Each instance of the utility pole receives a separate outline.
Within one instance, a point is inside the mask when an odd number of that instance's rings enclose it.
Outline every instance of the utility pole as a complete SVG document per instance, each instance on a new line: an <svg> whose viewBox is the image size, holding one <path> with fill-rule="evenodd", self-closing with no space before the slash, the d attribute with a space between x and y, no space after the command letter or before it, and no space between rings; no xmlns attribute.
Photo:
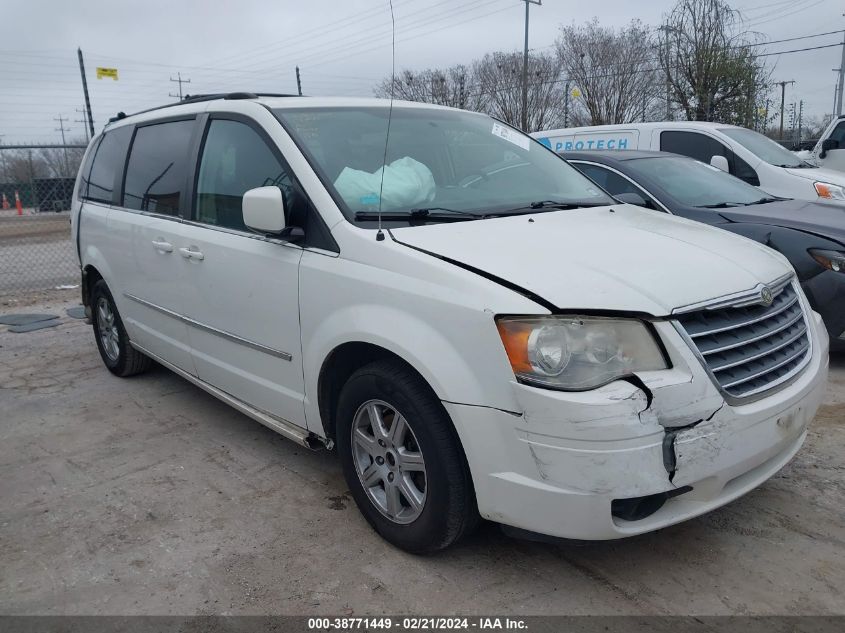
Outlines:
<svg viewBox="0 0 845 633"><path fill-rule="evenodd" d="M671 95L670 54L670 45L669 34L675 30L674 28L668 25L662 25L657 29L664 32L664 37L666 61L666 69L665 88L666 94L665 98L666 106L666 111L665 115L666 121L672 120L671 105Z"/></svg>
<svg viewBox="0 0 845 633"><path fill-rule="evenodd" d="M565 92L566 90L564 105L564 128L567 128L569 124L569 120L570 98L571 97L570 90L571 81L568 78L565 83Z"/></svg>
<svg viewBox="0 0 845 633"><path fill-rule="evenodd" d="M803 100L800 100L798 115L797 132L797 143L796 150L800 150L800 146L802 137L803 113Z"/></svg>
<svg viewBox="0 0 845 633"><path fill-rule="evenodd" d="M782 92L780 115L780 123L779 140L783 140L784 117L785 101L785 88L787 84L795 84L794 80L787 81L775 82L775 85L780 85Z"/></svg>
<svg viewBox="0 0 845 633"><path fill-rule="evenodd" d="M88 129L91 139L95 133L90 101L85 73L83 55L80 47L78 49L78 58L81 76L85 102L85 107L87 111Z"/></svg>
<svg viewBox="0 0 845 633"><path fill-rule="evenodd" d="M177 98L181 101L184 97L183 98L182 84L184 83L186 84L192 81L188 79L183 80L181 77L181 73L177 72L177 78L175 79L171 77L170 80L172 82L177 82L179 86L179 90L178 95L169 92L169 96Z"/></svg>
<svg viewBox="0 0 845 633"><path fill-rule="evenodd" d="M300 74L300 70L299 66L296 66L296 79L298 94L300 96L302 96L301 79Z"/></svg>
<svg viewBox="0 0 845 633"><path fill-rule="evenodd" d="M2 174L0 182L5 183L7 180L7 169L5 153L2 149L3 142L2 139L5 135L0 134L0 163L2 163Z"/></svg>
<svg viewBox="0 0 845 633"><path fill-rule="evenodd" d="M529 31L529 9L531 4L541 5L543 0L520 0L525 2L525 26L524 49L522 81L522 128L524 132L528 133L528 53Z"/></svg>
<svg viewBox="0 0 845 633"><path fill-rule="evenodd" d="M770 104L770 100L768 97L766 101L763 124L763 135L767 132L769 113Z"/></svg>
<svg viewBox="0 0 845 633"><path fill-rule="evenodd" d="M841 59L840 68L838 69L839 75L838 89L837 106L835 113L835 116L842 115L843 105L843 89L845 86L845 33L843 33L842 58Z"/></svg>
<svg viewBox="0 0 845 633"><path fill-rule="evenodd" d="M58 122L60 127L55 129L55 131L60 131L61 133L63 148L63 152L65 167L65 176L69 175L70 170L69 167L66 144L65 135L65 130L70 131L70 128L64 128L64 122L68 120L60 114L59 116L53 119L53 120Z"/></svg>
<svg viewBox="0 0 845 633"><path fill-rule="evenodd" d="M82 117L82 120L75 119L73 122L82 123L85 131L86 142L90 141L89 131L88 129L86 111L83 104L83 109L76 109L75 112L81 113Z"/></svg>
<svg viewBox="0 0 845 633"><path fill-rule="evenodd" d="M797 114L795 101L789 105L789 116L790 138L794 146L795 138L796 112ZM784 139L780 139L783 141Z"/></svg>

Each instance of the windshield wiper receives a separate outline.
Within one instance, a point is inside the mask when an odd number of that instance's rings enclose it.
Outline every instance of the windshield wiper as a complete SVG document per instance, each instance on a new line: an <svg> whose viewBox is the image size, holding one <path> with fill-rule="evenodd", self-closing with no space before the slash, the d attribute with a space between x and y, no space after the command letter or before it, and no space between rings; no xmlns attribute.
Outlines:
<svg viewBox="0 0 845 633"><path fill-rule="evenodd" d="M765 204L784 200L784 198L774 197L763 197L758 200L746 204L746 206Z"/></svg>
<svg viewBox="0 0 845 633"><path fill-rule="evenodd" d="M417 208L406 211L392 211L380 213L367 211L355 213L355 220L377 220L380 216L383 221L408 221L411 223L422 223L428 221L462 221L474 219L481 219L487 216L475 213L441 207L430 207L426 208Z"/></svg>
<svg viewBox="0 0 845 633"><path fill-rule="evenodd" d="M746 206L746 203L734 202L722 202L709 205L698 205L699 208L717 209L730 208L734 208L744 206Z"/></svg>
<svg viewBox="0 0 845 633"><path fill-rule="evenodd" d="M589 201L564 201L545 200L532 202L524 206L512 208L502 211L489 213L487 217L515 215L527 214L560 210L572 210L574 209L607 206L613 203L601 203Z"/></svg>

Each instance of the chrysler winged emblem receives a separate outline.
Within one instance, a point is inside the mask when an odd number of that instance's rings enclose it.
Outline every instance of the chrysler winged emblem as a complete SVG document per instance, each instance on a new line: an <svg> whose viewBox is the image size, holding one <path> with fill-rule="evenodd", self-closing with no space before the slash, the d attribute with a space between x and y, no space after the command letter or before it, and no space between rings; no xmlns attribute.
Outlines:
<svg viewBox="0 0 845 633"><path fill-rule="evenodd" d="M763 305L768 306L772 305L773 299L773 294L771 290L768 286L764 286L760 292L760 301Z"/></svg>

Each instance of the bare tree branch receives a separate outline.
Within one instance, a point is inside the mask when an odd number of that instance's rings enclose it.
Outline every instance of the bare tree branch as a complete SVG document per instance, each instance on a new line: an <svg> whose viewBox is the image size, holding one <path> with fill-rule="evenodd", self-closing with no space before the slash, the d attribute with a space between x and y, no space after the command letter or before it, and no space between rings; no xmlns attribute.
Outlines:
<svg viewBox="0 0 845 633"><path fill-rule="evenodd" d="M715 120L752 126L755 119L758 105L769 89L769 72L746 44L753 43L742 27L742 16L722 0L680 0L665 18L662 28L666 36L660 50L660 62L670 82L673 98L688 120Z"/></svg>
<svg viewBox="0 0 845 633"><path fill-rule="evenodd" d="M647 118L654 107L661 87L656 66L655 43L649 29L638 20L634 20L626 27L620 30L602 26L595 19L581 26L572 25L562 27L556 43L556 49L565 73L572 83L579 88L582 96L575 104L574 119L585 119L592 125L626 123Z"/></svg>

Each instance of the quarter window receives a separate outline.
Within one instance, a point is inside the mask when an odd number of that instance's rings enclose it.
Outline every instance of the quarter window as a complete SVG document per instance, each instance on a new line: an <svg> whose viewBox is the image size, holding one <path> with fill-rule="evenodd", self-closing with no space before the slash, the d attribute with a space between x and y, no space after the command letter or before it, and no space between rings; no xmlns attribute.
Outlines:
<svg viewBox="0 0 845 633"><path fill-rule="evenodd" d="M287 216L287 224L301 226L307 204L300 193L287 169L283 166L259 134L247 124L236 121L221 119L212 119L205 140L198 173L195 219L201 223L241 230L248 230L243 221L242 210L243 193L251 189L264 186L277 186L282 190Z"/></svg>
<svg viewBox="0 0 845 633"><path fill-rule="evenodd" d="M121 127L105 133L101 138L98 146L91 152L92 160L89 174L87 167L84 168L80 191L80 197L97 202L112 204L115 184L125 162L126 153L131 135L131 127Z"/></svg>
<svg viewBox="0 0 845 633"><path fill-rule="evenodd" d="M182 120L138 127L131 147L124 188L123 207L167 215L178 215L180 211L180 200L186 177L187 160L194 120Z"/></svg>
<svg viewBox="0 0 845 633"><path fill-rule="evenodd" d="M595 165L580 163L575 163L576 167L583 173L612 195L617 195L625 193L636 193L643 196L643 192L636 187L633 183L613 172L601 167Z"/></svg>
<svg viewBox="0 0 845 633"><path fill-rule="evenodd" d="M657 204L646 192L626 178L606 168L594 164L578 163L577 162L572 164L588 177L599 185L606 191L615 196L627 193L634 193L642 197L649 207L647 208L658 209Z"/></svg>

